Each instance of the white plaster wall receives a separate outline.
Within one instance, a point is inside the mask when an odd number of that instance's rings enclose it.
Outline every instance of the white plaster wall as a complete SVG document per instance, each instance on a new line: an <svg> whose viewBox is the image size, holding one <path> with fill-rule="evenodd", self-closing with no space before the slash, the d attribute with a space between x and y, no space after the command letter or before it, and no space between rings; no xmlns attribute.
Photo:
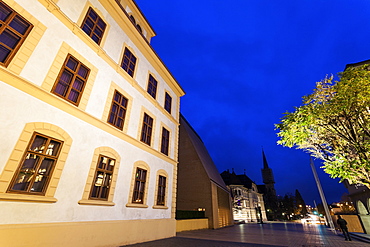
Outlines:
<svg viewBox="0 0 370 247"><path fill-rule="evenodd" d="M47 122L56 125L64 130L72 137L73 141L55 196L59 200L55 203L42 203L22 202L0 201L0 217L3 224L58 222L110 220L143 219L171 218L172 181L173 165L166 162L101 130L43 102L15 89L0 81L0 90L1 94L0 101L0 116L4 119L11 119L11 125L6 121L0 121L1 136L3 143L7 143L6 147L1 146L0 165L0 172L2 172L13 148L25 124L31 122ZM99 206L79 205L78 202L82 197L94 150L102 146L109 146L119 153L121 160L113 202L117 204L111 207L107 206ZM147 203L148 208L128 208L124 205L128 202L134 163L140 160L146 162L150 167L150 172ZM163 169L168 173L167 204L169 209L152 209L155 202L156 177L158 169Z"/></svg>
<svg viewBox="0 0 370 247"><path fill-rule="evenodd" d="M86 110L85 111L99 119L102 119L103 111L105 106L109 88L112 81L120 86L127 94L133 98L131 114L125 118L129 119L127 134L136 139L141 128L141 110L142 106L149 110L155 117L154 139L152 143L154 149L158 150L160 146L159 140L161 131L160 121L164 123L170 128L171 134L170 157L174 158L174 146L175 140L174 135L177 129L177 125L172 122L165 114L148 100L101 58L94 50L89 47L68 29L36 0L19 0L18 2L29 12L45 25L47 29L35 50L22 71L21 76L32 82L40 86L44 80L47 73L63 41L69 45L96 67L98 71ZM91 2L94 6L99 8L109 22L111 27L106 34L107 36L104 48L108 55L110 56L119 64L119 57L122 52L125 42L132 48L138 59L137 69L134 77L139 85L146 91L149 70L157 75L158 82L157 101L162 108L164 104L165 89L170 92L173 100L172 115L176 117L176 110L177 97L163 79L137 47L129 40L127 36L113 20L109 14L103 9L98 0L92 0ZM76 23L87 1L81 1L61 0L56 3L72 21Z"/></svg>
<svg viewBox="0 0 370 247"><path fill-rule="evenodd" d="M173 171L173 166L161 159L142 150L83 121L26 94L0 81L0 131L1 141L7 145L0 145L0 171L1 173L26 123L33 122L47 122L56 125L64 130L72 137L73 141L55 196L59 200L55 203L41 203L0 201L0 218L3 224L57 222L109 220L171 218ZM174 157L174 136L177 126L159 109L149 101L128 82L122 77L89 47L68 29L36 0L17 0L17 2L48 28L19 76L37 85L41 85L63 41L69 45L98 69L98 73L87 105L86 112L101 120L109 88L112 81L121 87L133 98L131 114L128 118L128 134L136 139L141 128L140 118L142 105L148 109L156 118L154 133L153 148L158 150L160 142L161 121L169 127L171 132L171 157ZM121 160L113 202L117 205L112 207L100 206L79 205L85 185L94 150L102 146L109 146L120 154ZM108 55L118 63L125 42L131 47L138 58L138 63L135 78L138 84L146 90L149 69L156 74L159 84L157 101L163 108L164 100L164 90L170 91L173 98L173 113L175 117L177 99L166 83L139 49L133 44L109 15L101 6L98 0L92 0L93 5L99 8L110 25L104 47ZM129 208L125 206L129 199L129 192L131 184L134 163L140 160L146 162L150 167L150 172L147 203L148 208ZM167 203L168 209L152 209L155 202L156 177L158 169L164 169L168 174ZM57 4L72 21L77 22L86 1L59 0Z"/></svg>

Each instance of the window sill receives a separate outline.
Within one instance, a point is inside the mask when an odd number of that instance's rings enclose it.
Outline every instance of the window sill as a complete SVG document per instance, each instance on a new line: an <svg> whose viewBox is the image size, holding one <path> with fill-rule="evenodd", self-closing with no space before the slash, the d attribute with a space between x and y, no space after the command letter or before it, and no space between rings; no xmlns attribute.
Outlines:
<svg viewBox="0 0 370 247"><path fill-rule="evenodd" d="M3 201L3 200L8 201L15 201L32 202L49 203L53 203L57 202L57 199L53 197L44 196L40 195L19 194L7 193L3 193L1 194L0 195L0 200Z"/></svg>
<svg viewBox="0 0 370 247"><path fill-rule="evenodd" d="M169 209L167 208L169 207L160 205L156 205L152 207L154 208L152 209Z"/></svg>
<svg viewBox="0 0 370 247"><path fill-rule="evenodd" d="M127 202L126 207L130 207L143 208L148 208L148 205L135 203L128 203Z"/></svg>
<svg viewBox="0 0 370 247"><path fill-rule="evenodd" d="M82 200L78 201L78 204L82 205L86 205L103 206L115 206L115 203L110 201L91 200Z"/></svg>

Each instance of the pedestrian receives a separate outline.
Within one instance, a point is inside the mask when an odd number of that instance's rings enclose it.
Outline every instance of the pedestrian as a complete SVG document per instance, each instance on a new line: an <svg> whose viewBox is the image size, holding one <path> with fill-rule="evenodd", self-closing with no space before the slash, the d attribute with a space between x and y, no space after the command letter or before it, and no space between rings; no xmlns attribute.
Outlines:
<svg viewBox="0 0 370 247"><path fill-rule="evenodd" d="M343 219L339 214L338 217L337 223L341 229L345 238L346 241L352 241L350 235L348 231L347 222L345 219Z"/></svg>

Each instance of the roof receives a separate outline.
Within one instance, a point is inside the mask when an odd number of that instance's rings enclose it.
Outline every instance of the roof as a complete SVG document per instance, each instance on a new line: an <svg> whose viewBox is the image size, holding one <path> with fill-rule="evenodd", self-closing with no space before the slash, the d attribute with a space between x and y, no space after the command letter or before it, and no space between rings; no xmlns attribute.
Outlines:
<svg viewBox="0 0 370 247"><path fill-rule="evenodd" d="M350 67L356 67L361 66L366 64L370 64L370 60L364 60L366 61L356 62L358 63L347 64L345 68L345 70Z"/></svg>
<svg viewBox="0 0 370 247"><path fill-rule="evenodd" d="M231 174L228 170L221 173L221 176L225 183L225 184L230 185L242 185L247 188L250 189L252 188L252 184L254 183L246 174L238 175L237 176L233 170Z"/></svg>
<svg viewBox="0 0 370 247"><path fill-rule="evenodd" d="M181 113L180 118L180 127L185 129L197 154L208 176L213 182L217 184L221 187L226 190L228 190L224 182L219 173L219 172L203 142L200 137L195 131Z"/></svg>

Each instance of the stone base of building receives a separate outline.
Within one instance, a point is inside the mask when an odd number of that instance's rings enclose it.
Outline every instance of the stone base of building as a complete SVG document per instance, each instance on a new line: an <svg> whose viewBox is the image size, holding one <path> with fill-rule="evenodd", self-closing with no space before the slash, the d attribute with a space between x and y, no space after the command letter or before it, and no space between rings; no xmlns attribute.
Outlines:
<svg viewBox="0 0 370 247"><path fill-rule="evenodd" d="M171 237L175 236L176 232L176 219L159 219L157 220L136 220L114 221L101 221L77 222L55 223L31 224L18 224L0 225L0 246L13 247L32 247L36 246L41 247L64 247L68 246L79 247L113 247Z"/></svg>

